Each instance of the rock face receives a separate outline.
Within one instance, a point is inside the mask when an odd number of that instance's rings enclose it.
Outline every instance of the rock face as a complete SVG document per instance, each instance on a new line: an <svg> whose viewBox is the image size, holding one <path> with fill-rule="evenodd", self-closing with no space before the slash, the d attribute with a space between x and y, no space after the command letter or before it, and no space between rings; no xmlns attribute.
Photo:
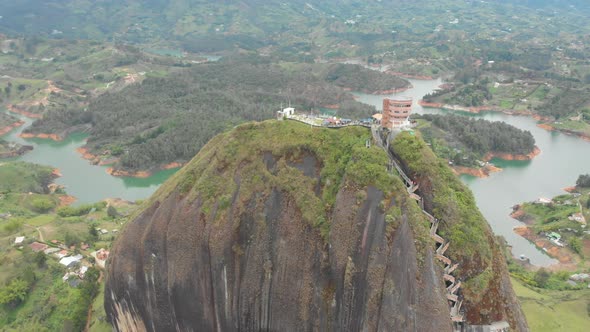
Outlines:
<svg viewBox="0 0 590 332"><path fill-rule="evenodd" d="M400 180L385 171L387 155L376 147L365 148L365 140L371 136L368 130L360 128L333 130L313 129L298 123L269 121L258 124L247 124L214 138L192 161L161 187L127 226L114 245L107 268L105 308L110 321L118 331L182 331L452 331L441 266L434 260L433 245L428 232L429 225L415 202L408 197Z"/></svg>

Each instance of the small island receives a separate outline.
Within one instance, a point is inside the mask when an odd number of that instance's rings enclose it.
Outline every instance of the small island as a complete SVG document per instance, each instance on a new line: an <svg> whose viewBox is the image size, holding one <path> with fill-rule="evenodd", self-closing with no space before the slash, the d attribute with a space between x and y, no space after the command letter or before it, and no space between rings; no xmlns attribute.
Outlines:
<svg viewBox="0 0 590 332"><path fill-rule="evenodd" d="M449 164L457 174L467 174L479 177L486 177L491 173L501 170L489 162L496 158L507 160L530 160L541 152L535 145L535 141L531 133L502 122L494 122L481 119L474 119L457 115L440 115L426 114L424 115L415 115L411 118L417 122L417 129L422 133L423 137L438 157L448 160Z"/></svg>

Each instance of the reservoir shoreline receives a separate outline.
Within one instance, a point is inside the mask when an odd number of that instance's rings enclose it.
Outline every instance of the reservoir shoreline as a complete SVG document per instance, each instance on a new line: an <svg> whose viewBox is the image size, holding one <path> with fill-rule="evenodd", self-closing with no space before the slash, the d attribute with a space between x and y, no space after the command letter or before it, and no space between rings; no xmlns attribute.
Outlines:
<svg viewBox="0 0 590 332"><path fill-rule="evenodd" d="M455 114L492 121L503 121L520 129L530 131L533 135L539 149L532 158L506 158L511 160L492 158L491 162L503 171L499 172L490 172L487 177L479 177L475 174L459 174L460 179L470 188L475 197L478 207L496 234L504 237L512 249L514 256L524 255L529 258L532 264L538 266L549 266L559 263L526 239L515 233L514 229L524 224L510 217L514 205L526 201L532 201L541 197L553 197L561 194L563 188L575 182L579 174L588 172L587 166L590 162L590 144L576 136L566 135L556 131L547 131L537 126L541 120L527 114L498 111L483 111L476 113L421 106L419 102L423 96L437 89L442 83L441 79L434 80L410 80L414 88L404 92L403 95L414 98L414 114ZM382 98L387 96L373 96L361 93L354 93L358 101L374 105L379 111L382 107ZM396 97L395 93L389 97Z"/></svg>

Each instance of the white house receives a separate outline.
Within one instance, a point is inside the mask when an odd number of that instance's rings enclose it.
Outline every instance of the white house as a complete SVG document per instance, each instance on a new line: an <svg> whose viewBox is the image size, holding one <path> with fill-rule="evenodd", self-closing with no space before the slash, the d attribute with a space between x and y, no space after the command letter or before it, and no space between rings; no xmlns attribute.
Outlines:
<svg viewBox="0 0 590 332"><path fill-rule="evenodd" d="M541 198L537 199L536 203L541 204L549 204L553 202L552 200L548 198L540 197Z"/></svg>
<svg viewBox="0 0 590 332"><path fill-rule="evenodd" d="M14 245L20 245L24 242L25 238L25 236L19 236L21 237L16 237L14 243Z"/></svg>
<svg viewBox="0 0 590 332"><path fill-rule="evenodd" d="M83 265L78 272L78 276L81 278L84 278L85 274L88 270L88 266Z"/></svg>
<svg viewBox="0 0 590 332"><path fill-rule="evenodd" d="M574 221L576 221L582 224L586 224L586 221L582 213L576 213L572 215L567 219Z"/></svg>
<svg viewBox="0 0 590 332"><path fill-rule="evenodd" d="M285 108L281 111L278 111L277 114L277 119L281 120L286 117L288 118L289 117L294 115L295 109L292 107L287 107L289 108Z"/></svg>
<svg viewBox="0 0 590 332"><path fill-rule="evenodd" d="M58 248L47 248L49 249L45 249L44 252L45 254L50 255L48 254L53 254L60 251L60 249Z"/></svg>

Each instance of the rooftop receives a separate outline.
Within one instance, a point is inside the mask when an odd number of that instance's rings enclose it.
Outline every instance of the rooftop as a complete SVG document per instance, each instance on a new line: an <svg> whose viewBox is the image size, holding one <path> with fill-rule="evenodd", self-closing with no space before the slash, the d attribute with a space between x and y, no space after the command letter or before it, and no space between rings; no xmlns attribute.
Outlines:
<svg viewBox="0 0 590 332"><path fill-rule="evenodd" d="M413 99L412 97L406 96L393 96L395 97L391 97L385 98L394 101L398 101L402 102L407 101L412 101Z"/></svg>
<svg viewBox="0 0 590 332"><path fill-rule="evenodd" d="M29 245L32 250L32 251L37 252L42 251L48 248L49 247L45 244L37 242L34 242Z"/></svg>
<svg viewBox="0 0 590 332"><path fill-rule="evenodd" d="M23 243L23 242L25 238L24 236L19 236L21 237L16 237L14 243L16 245Z"/></svg>
<svg viewBox="0 0 590 332"><path fill-rule="evenodd" d="M59 263L65 266L69 266L73 263L75 263L81 260L83 257L82 255L78 254L79 255L65 257L60 260Z"/></svg>

